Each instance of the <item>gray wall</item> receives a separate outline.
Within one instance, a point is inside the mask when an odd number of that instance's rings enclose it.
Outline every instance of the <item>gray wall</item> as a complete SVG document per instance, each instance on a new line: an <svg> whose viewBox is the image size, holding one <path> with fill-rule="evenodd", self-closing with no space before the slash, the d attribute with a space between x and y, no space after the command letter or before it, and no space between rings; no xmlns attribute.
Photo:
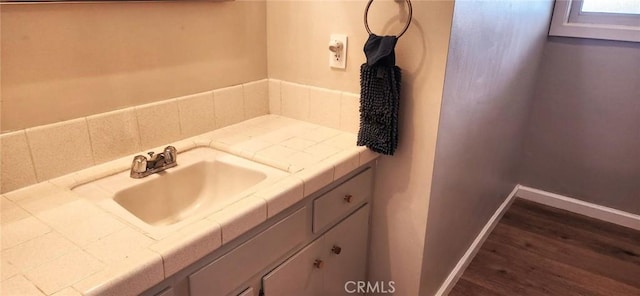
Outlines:
<svg viewBox="0 0 640 296"><path fill-rule="evenodd" d="M421 287L421 295L433 295L462 256L486 222L518 183L518 172L527 120L537 71L547 33L553 1L513 1L456 1L445 80L444 92L438 133L432 190L429 205Z"/></svg>
<svg viewBox="0 0 640 296"><path fill-rule="evenodd" d="M545 48L528 131L521 177L521 184L573 197L640 215L640 43L564 38L549 38Z"/></svg>

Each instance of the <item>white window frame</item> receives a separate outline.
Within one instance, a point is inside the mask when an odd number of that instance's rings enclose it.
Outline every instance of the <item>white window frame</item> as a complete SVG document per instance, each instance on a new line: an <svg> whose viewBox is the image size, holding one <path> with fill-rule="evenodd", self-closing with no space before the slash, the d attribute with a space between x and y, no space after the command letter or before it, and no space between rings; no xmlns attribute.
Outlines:
<svg viewBox="0 0 640 296"><path fill-rule="evenodd" d="M550 36L559 36L613 40L623 41L640 42L640 15L634 14L589 13L580 13L581 4L581 0L556 0L549 33Z"/></svg>

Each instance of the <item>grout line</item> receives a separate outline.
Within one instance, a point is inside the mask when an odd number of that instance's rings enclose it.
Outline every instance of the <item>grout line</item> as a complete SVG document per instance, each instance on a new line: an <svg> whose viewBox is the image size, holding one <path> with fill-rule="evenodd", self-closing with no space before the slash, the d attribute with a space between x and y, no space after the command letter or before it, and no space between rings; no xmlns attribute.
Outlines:
<svg viewBox="0 0 640 296"><path fill-rule="evenodd" d="M182 115L180 111L180 104L177 98L175 98L170 100L173 100L176 106L178 117L178 123L180 138L183 139L184 139L186 135L184 133L182 125Z"/></svg>
<svg viewBox="0 0 640 296"><path fill-rule="evenodd" d="M228 125L233 125L241 122L248 119L245 118L245 116L246 106L245 101L244 84L240 84L240 91L242 95L242 120Z"/></svg>
<svg viewBox="0 0 640 296"><path fill-rule="evenodd" d="M32 170L33 168L34 175L36 178L36 182L42 182L45 180L40 180L40 178L38 175L38 171L36 168L36 164L35 159L33 155L33 151L31 141L29 138L29 134L27 133L27 129L23 130L23 131L27 144L32 165Z"/></svg>
<svg viewBox="0 0 640 296"><path fill-rule="evenodd" d="M95 155L93 139L92 140L90 129L89 131L89 126L87 117L83 117L87 133L89 141L89 147L91 151L92 166L96 165Z"/></svg>
<svg viewBox="0 0 640 296"><path fill-rule="evenodd" d="M277 95L278 93L277 100L280 111L279 109L279 112L275 114L283 115L283 105L282 84L282 80L277 80L277 90L278 88Z"/></svg>
<svg viewBox="0 0 640 296"><path fill-rule="evenodd" d="M140 126L140 123L138 111L136 107L136 106L132 107L131 107L133 111L135 118L137 131L137 135L140 146L140 148L139 146L140 151L135 151L138 152L145 150L146 147L143 145L142 138L141 134L142 134Z"/></svg>
<svg viewBox="0 0 640 296"><path fill-rule="evenodd" d="M244 84L241 84L242 92L243 104L242 102L243 108L243 120L247 120L249 119L247 113L247 98L246 83L242 83Z"/></svg>
<svg viewBox="0 0 640 296"><path fill-rule="evenodd" d="M217 129L221 128L218 124L218 120L216 104L216 94L215 96L216 90L212 90L211 93L211 95L213 103L213 122L214 130Z"/></svg>

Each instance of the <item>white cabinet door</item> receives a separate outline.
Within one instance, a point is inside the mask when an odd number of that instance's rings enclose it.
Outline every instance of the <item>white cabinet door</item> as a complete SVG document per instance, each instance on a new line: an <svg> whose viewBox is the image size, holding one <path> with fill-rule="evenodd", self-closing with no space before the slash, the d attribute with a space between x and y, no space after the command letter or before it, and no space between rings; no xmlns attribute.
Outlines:
<svg viewBox="0 0 640 296"><path fill-rule="evenodd" d="M322 239L318 239L279 266L263 278L263 283L264 295L269 296L328 296L322 293L323 275L322 271L326 266L326 262L319 256L324 246Z"/></svg>
<svg viewBox="0 0 640 296"><path fill-rule="evenodd" d="M305 207L297 211L213 262L197 271L189 276L190 296L199 296L227 295L239 288L249 279L292 249L303 243L310 228L309 210Z"/></svg>
<svg viewBox="0 0 640 296"><path fill-rule="evenodd" d="M353 293L358 281L364 281L366 277L366 272L369 212L369 204L354 213L345 220L279 266L263 278L264 296L322 296L359 295ZM348 286L352 293L348 293L345 289L346 282L355 282Z"/></svg>
<svg viewBox="0 0 640 296"><path fill-rule="evenodd" d="M327 258L326 267L324 270L323 295L330 295L334 296L347 295L358 295L360 294L348 293L345 289L346 282L356 282L356 283L349 283L348 288L352 293L356 286L357 281L364 281L366 277L367 252L369 215L369 205L367 205L353 214L343 222L339 224L324 235L323 239L325 247L323 255Z"/></svg>

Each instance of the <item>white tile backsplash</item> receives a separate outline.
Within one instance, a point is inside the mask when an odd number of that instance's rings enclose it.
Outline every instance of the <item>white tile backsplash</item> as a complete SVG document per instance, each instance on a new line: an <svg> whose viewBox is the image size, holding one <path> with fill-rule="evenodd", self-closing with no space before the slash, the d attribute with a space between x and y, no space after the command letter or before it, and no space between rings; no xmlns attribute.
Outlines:
<svg viewBox="0 0 640 296"><path fill-rule="evenodd" d="M341 92L325 89L314 87L309 87L309 120L310 122L334 128L339 128L340 124L341 107Z"/></svg>
<svg viewBox="0 0 640 296"><path fill-rule="evenodd" d="M125 109L109 112L87 117L90 138L92 143L93 151L93 156L96 163L101 163L133 153L140 150L140 136L138 128L138 120L135 112L133 108Z"/></svg>
<svg viewBox="0 0 640 296"><path fill-rule="evenodd" d="M243 84L244 108L244 119L249 119L268 114L269 112L269 88L268 79Z"/></svg>
<svg viewBox="0 0 640 296"><path fill-rule="evenodd" d="M344 92L272 79L269 79L269 96L270 112L273 114L279 114L289 117L314 123L328 127L357 134L359 128L360 112L359 114L360 98L359 94Z"/></svg>
<svg viewBox="0 0 640 296"><path fill-rule="evenodd" d="M231 125L240 122L244 120L244 110L245 106L243 96L243 89L242 85L239 85L216 90L214 90L215 113L216 127L219 128Z"/></svg>
<svg viewBox="0 0 640 296"><path fill-rule="evenodd" d="M1 156L0 159L2 167L0 179L2 183L1 188L6 192L36 183L37 182L35 170L25 131L20 131L0 135Z"/></svg>
<svg viewBox="0 0 640 296"><path fill-rule="evenodd" d="M182 97L177 99L182 137L189 137L201 134L215 129L215 121L214 98L213 92L210 91Z"/></svg>
<svg viewBox="0 0 640 296"><path fill-rule="evenodd" d="M281 104L281 81L274 79L268 79L269 103L269 108L270 114L275 114L282 115Z"/></svg>
<svg viewBox="0 0 640 296"><path fill-rule="evenodd" d="M296 119L307 121L309 120L309 86L286 82L281 82L281 96L282 106L281 104L282 115Z"/></svg>
<svg viewBox="0 0 640 296"><path fill-rule="evenodd" d="M332 136L337 129L357 134L359 122L359 95L272 79L265 79L243 84L100 114L0 135L2 174L0 192L8 192L40 182L50 180L101 163L164 145L168 143L204 133L269 113L312 122L329 128L316 131L309 138L293 140L288 143L294 148L323 141ZM284 126L279 135L268 135L270 140L287 140L290 133ZM269 145L265 145L253 152L258 153ZM249 135L259 140L261 135ZM244 141L247 135L241 135ZM236 143L226 143L232 146Z"/></svg>
<svg viewBox="0 0 640 296"><path fill-rule="evenodd" d="M83 169L88 167L94 165L93 156L86 117L78 119L32 128L26 130L28 140L36 171L37 181L43 181L58 176ZM4 169L10 169L5 166Z"/></svg>
<svg viewBox="0 0 640 296"><path fill-rule="evenodd" d="M140 141L142 149L146 149L158 146L180 139L181 132L180 129L180 121L178 108L178 104L176 100L167 100L159 102L135 107L136 116L137 116L140 135Z"/></svg>
<svg viewBox="0 0 640 296"><path fill-rule="evenodd" d="M346 93L342 93L341 99L340 112L340 120L339 129L349 132L357 134L359 129L360 115L359 111L360 103L360 97L358 94Z"/></svg>

